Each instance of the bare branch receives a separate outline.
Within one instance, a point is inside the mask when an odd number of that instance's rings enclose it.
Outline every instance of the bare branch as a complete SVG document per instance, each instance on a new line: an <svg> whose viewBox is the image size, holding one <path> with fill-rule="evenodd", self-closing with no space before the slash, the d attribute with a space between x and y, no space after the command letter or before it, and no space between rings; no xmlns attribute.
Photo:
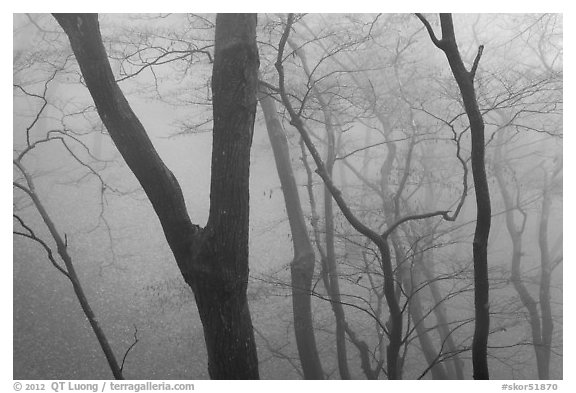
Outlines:
<svg viewBox="0 0 576 393"><path fill-rule="evenodd" d="M130 346L128 348L124 354L121 364L120 369L120 371L123 371L126 359L129 353L135 346L138 342L139 340L137 336L138 330L136 325L134 325L134 340Z"/></svg>
<svg viewBox="0 0 576 393"><path fill-rule="evenodd" d="M108 340L98 321L94 312L91 307L75 270L72 258L68 252L67 247L68 243L66 235L63 239L56 227L54 222L37 195L35 191L34 183L32 178L21 163L17 160L13 160L13 163L23 175L28 186L26 187L14 182L13 185L23 190L29 195L42 219L46 225L50 233L56 244L57 250L66 267L68 277L72 285L77 298L85 315L89 322L94 333L98 340L99 344L105 355L112 373L116 379L124 379L116 358Z"/></svg>
<svg viewBox="0 0 576 393"><path fill-rule="evenodd" d="M48 255L50 261L54 267L69 279L71 279L67 271L61 266L57 263L54 257L52 250L42 239L38 238L32 229L17 215L13 213L13 218L17 220L22 227L28 232L26 233L18 231L13 231L14 234L30 239L38 243L44 248Z"/></svg>
<svg viewBox="0 0 576 393"><path fill-rule="evenodd" d="M433 43L439 48L443 50L443 46L444 42L443 41L438 39L436 36L432 27L428 21L422 14L418 13L414 14L418 17L425 27Z"/></svg>
<svg viewBox="0 0 576 393"><path fill-rule="evenodd" d="M381 236L385 238L389 236L397 227L406 222L413 220L418 220L438 216L442 216L444 219L449 220L448 215L449 211L435 211L437 212L432 212L414 215L404 217L388 227L388 228Z"/></svg>
<svg viewBox="0 0 576 393"><path fill-rule="evenodd" d="M484 49L484 45L480 45L478 49L478 51L472 67L470 73L470 77L473 81L475 77L475 76L479 63L481 57Z"/></svg>

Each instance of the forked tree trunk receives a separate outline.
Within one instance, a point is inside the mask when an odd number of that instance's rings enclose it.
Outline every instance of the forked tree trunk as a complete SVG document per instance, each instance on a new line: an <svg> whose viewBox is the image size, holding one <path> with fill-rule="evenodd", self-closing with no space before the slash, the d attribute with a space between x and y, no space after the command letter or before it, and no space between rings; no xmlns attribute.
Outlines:
<svg viewBox="0 0 576 393"><path fill-rule="evenodd" d="M165 235L185 280L193 290L203 325L208 357L209 375L214 379L255 379L259 377L256 348L246 294L248 277L249 161L256 107L257 77L259 61L256 43L256 16L252 14L225 14L217 15L213 78L212 82L214 118L210 213L207 226L203 229L191 222L178 181L159 157L144 128L132 110L114 78L100 34L97 14L54 14L57 20L68 36L85 81L101 118L116 146L142 186L160 221Z"/></svg>

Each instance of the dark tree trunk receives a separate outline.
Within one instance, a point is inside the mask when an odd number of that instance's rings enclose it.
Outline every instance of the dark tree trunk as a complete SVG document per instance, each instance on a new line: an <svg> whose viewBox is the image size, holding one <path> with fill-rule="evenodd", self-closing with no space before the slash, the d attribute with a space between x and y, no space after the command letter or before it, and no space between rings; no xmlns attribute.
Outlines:
<svg viewBox="0 0 576 393"><path fill-rule="evenodd" d="M287 214L292 234L294 258L291 264L291 278L294 327L297 347L305 379L325 379L317 349L314 331L311 307L311 290L315 261L315 253L308 234L297 186L292 169L288 142L282 126L279 119L274 101L266 87L260 84L259 100L263 111L268 132L284 197Z"/></svg>
<svg viewBox="0 0 576 393"><path fill-rule="evenodd" d="M475 294L475 328L472 347L473 375L474 379L489 379L489 373L487 359L487 348L490 322L489 311L489 288L487 254L488 240L491 222L491 204L485 166L485 151L484 122L477 102L474 85L474 78L483 49L481 45L470 72L467 70L463 62L457 45L452 18L451 14L440 14L442 34L442 39L437 39L430 25L423 16L418 14L418 16L427 29L434 44L445 53L452 72L459 87L465 110L470 123L471 139L471 162L476 196L477 212L476 228L473 243L474 278Z"/></svg>
<svg viewBox="0 0 576 393"><path fill-rule="evenodd" d="M473 245L475 297L475 327L472 350L474 379L489 379L489 374L487 360L487 347L490 321L489 312L489 288L487 254L488 240L491 223L491 207L489 191L485 167L485 149L484 122L476 98L474 85L473 74L467 71L460 56L457 46L452 21L451 14L442 14L441 19L443 36L442 41L446 40L446 48L445 52L456 80L459 86L470 125L472 142L471 159L477 206L477 219Z"/></svg>
<svg viewBox="0 0 576 393"><path fill-rule="evenodd" d="M213 79L212 83L214 119L210 213L207 228L201 229L192 223L188 215L180 186L172 173L164 164L155 150L142 125L132 110L114 78L102 41L96 14L56 14L55 17L68 36L86 83L101 118L116 146L139 181L159 218L166 237L185 280L193 290L203 325L208 355L209 375L214 379L255 379L259 377L255 342L246 295L248 276L249 167L250 151L256 107L257 75L259 63L256 41L256 16L249 14L227 14L217 15Z"/></svg>
<svg viewBox="0 0 576 393"><path fill-rule="evenodd" d="M377 243L382 259L381 266L384 277L384 284L383 289L390 313L389 322L390 327L389 332L389 344L387 348L387 369L388 379L392 380L401 379L401 363L399 357L402 341L402 330L403 320L402 311L395 293L394 284L394 273L392 267L392 260L389 245L389 239L385 238Z"/></svg>
<svg viewBox="0 0 576 393"><path fill-rule="evenodd" d="M403 363L399 356L402 342L403 313L399 305L399 301L402 290L401 286L402 278L402 264L403 258L398 247L399 242L395 233L391 233L391 240L395 253L397 277L393 277L394 271L389 246L390 240L387 235L383 240L384 246L380 248L382 256L382 269L384 276L384 294L389 307L390 314L389 321L390 326L389 337L390 342L387 348L387 369L389 379L401 379ZM399 218L395 214L394 202L390 195L398 195L399 189L394 194L390 188L390 177L394 168L394 163L397 158L398 149L395 142L391 141L387 132L383 134L386 141L387 155L380 168L379 195L382 201L382 209L388 228ZM376 115L384 130L389 129L388 119L381 112L377 111ZM394 279L398 280L398 284L394 290ZM385 277L390 276L390 281ZM405 167L405 172L409 170Z"/></svg>
<svg viewBox="0 0 576 393"><path fill-rule="evenodd" d="M208 223L201 236L201 245L198 253L194 255L192 266L200 267L189 282L193 288L205 330L205 337L208 350L209 370L212 379L258 379L258 365L252 324L246 296L248 277L249 191L250 152L257 101L257 75L259 63L256 41L256 15L242 14L219 14L216 19L215 48L212 82L214 120L210 209Z"/></svg>

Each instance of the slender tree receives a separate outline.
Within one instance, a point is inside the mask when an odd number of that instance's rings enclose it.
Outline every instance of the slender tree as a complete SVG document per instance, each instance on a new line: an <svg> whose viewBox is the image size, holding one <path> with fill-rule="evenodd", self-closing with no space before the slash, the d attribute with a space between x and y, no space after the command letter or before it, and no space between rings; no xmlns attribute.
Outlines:
<svg viewBox="0 0 576 393"><path fill-rule="evenodd" d="M548 242L548 226L550 215L550 211L552 204L552 195L558 184L558 176L562 170L562 160L555 160L554 168L551 171L544 174L544 181L541 192L542 196L542 204L538 229L538 246L540 250L540 266L539 301L541 312L541 342L542 346L541 351L541 360L538 365L538 369L539 377L543 379L550 379L550 360L552 352L552 341L554 330L554 323L550 290L551 289L552 273L562 260L562 256L553 259L550 254L550 250Z"/></svg>
<svg viewBox="0 0 576 393"><path fill-rule="evenodd" d="M29 152L35 145L31 145L29 149L24 150L14 162L15 167L23 174L25 185L18 182L13 183L15 187L25 192L31 199L36 209L40 215L56 245L56 249L58 254L64 263L62 267L55 259L51 248L42 240L33 231L17 214L13 216L19 223L22 230L18 230L14 231L15 234L35 241L45 249L53 266L69 280L72 285L74 292L87 319L91 327L106 358L109 367L115 379L119 380L124 379L122 366L117 359L106 335L88 300L75 268L72 257L68 251L68 242L66 237L63 238L56 226L52 218L44 206L37 194L33 178L23 166L21 160L25 153Z"/></svg>
<svg viewBox="0 0 576 393"><path fill-rule="evenodd" d="M274 100L271 95L270 89L263 84L259 86L259 101L265 118L266 126L273 151L275 162L283 193L288 219L290 225L292 236L294 255L291 265L291 279L294 326L297 347L302 368L305 379L323 379L324 375L316 344L311 307L311 291L315 262L315 253L308 234L297 186L291 164L290 153L287 138L279 118Z"/></svg>
<svg viewBox="0 0 576 393"><path fill-rule="evenodd" d="M459 87L466 113L469 121L471 133L471 163L476 196L477 210L476 228L473 243L474 276L475 290L475 327L472 350L473 370L473 379L489 379L489 373L487 359L487 347L490 323L489 310L489 289L487 251L491 220L491 205L485 165L485 150L484 121L478 105L474 84L474 79L483 50L483 46L479 47L477 55L470 70L466 70L457 45L453 22L451 14L440 14L442 38L437 38L429 22L420 14L416 14L426 28L433 43L444 52L448 60L450 68Z"/></svg>

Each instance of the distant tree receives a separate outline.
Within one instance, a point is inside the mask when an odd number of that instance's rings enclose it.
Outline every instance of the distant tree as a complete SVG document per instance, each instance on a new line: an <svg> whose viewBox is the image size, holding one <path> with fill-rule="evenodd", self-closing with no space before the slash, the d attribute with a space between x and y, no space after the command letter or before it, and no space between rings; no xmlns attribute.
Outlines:
<svg viewBox="0 0 576 393"><path fill-rule="evenodd" d="M562 256L551 257L548 241L548 226L552 196L558 192L558 179L562 169L562 159L555 158L552 165L546 162L540 163L544 178L540 185L536 185L538 193L541 199L541 208L538 226L538 239L537 243L540 250L540 279L537 285L538 289L538 298L532 295L527 285L527 279L522 271L522 261L525 254L523 243L528 215L527 209L523 207L515 173L513 167L503 155L506 125L496 138L494 165L494 172L504 205L506 227L512 244L510 270L510 281L518 295L521 303L526 310L536 362L538 378L542 380L550 379L550 360L552 349L552 339L554 328L554 323L550 293L552 271L562 262ZM503 124L510 125L510 119L503 119ZM517 220L517 211L522 219ZM515 190L511 187L510 183L518 189Z"/></svg>
<svg viewBox="0 0 576 393"><path fill-rule="evenodd" d="M315 253L308 233L298 190L291 163L288 141L269 88L262 83L259 87L259 101L265 118L266 126L273 152L277 170L281 185L292 236L294 257L290 265L295 338L303 373L305 379L323 379L324 375L316 344L311 305L311 290L315 264Z"/></svg>

